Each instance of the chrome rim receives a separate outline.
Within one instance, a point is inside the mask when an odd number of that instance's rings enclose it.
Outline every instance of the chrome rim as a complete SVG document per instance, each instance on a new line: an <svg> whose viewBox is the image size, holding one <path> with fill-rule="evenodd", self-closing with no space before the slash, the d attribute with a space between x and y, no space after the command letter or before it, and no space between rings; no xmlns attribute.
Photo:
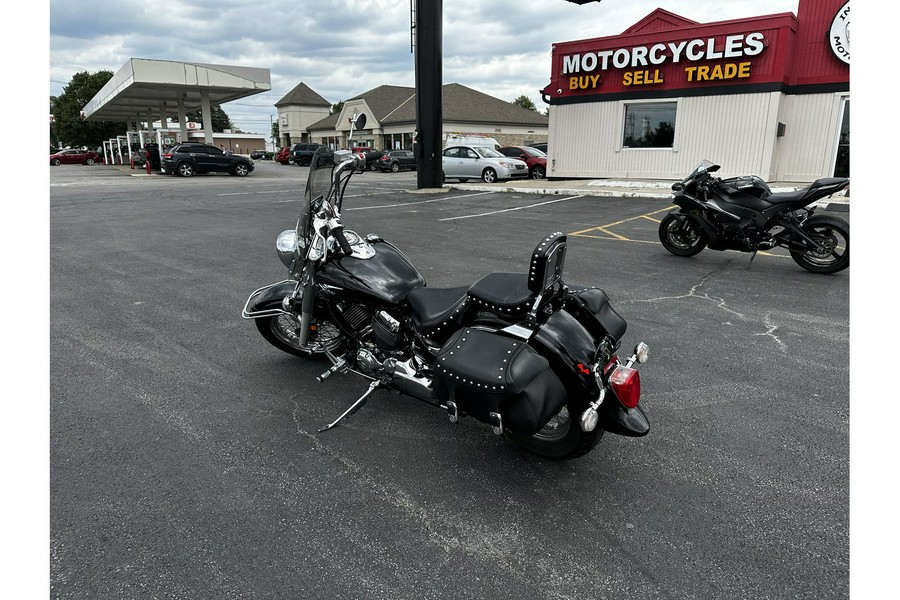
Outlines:
<svg viewBox="0 0 900 600"><path fill-rule="evenodd" d="M287 345L298 349L315 353L333 349L338 345L341 335L337 327L328 320L320 320L315 324L316 330L314 337L306 346L302 346L299 342L300 319L293 315L280 315L271 320L271 330L278 339Z"/></svg>
<svg viewBox="0 0 900 600"><path fill-rule="evenodd" d="M543 179L544 175L544 170L540 167L535 167L532 174L532 178L535 179Z"/></svg>
<svg viewBox="0 0 900 600"><path fill-rule="evenodd" d="M178 168L179 174L185 177L190 176L193 172L192 167L188 164L181 164Z"/></svg>
<svg viewBox="0 0 900 600"><path fill-rule="evenodd" d="M492 182L496 179L496 175L493 170L489 169L484 172L483 179L484 181L489 183Z"/></svg>

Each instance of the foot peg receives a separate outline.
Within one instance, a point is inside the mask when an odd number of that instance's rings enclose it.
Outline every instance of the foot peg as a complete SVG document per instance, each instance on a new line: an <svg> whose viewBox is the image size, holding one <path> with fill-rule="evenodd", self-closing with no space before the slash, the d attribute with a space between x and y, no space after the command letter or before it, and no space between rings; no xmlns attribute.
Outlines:
<svg viewBox="0 0 900 600"><path fill-rule="evenodd" d="M340 421L356 412L363 406L370 396L381 384L381 380L375 380L370 383L368 390L342 414L333 422L318 430L319 433L323 432L332 428L339 424ZM336 370L337 365L331 368Z"/></svg>
<svg viewBox="0 0 900 600"><path fill-rule="evenodd" d="M332 367L320 375L316 377L317 382L321 383L322 382L336 372L344 372L348 370L348 368L346 361L343 357L338 358L333 356L331 353L326 350L326 354L328 358L332 363Z"/></svg>
<svg viewBox="0 0 900 600"><path fill-rule="evenodd" d="M498 413L492 412L489 414L493 433L497 435L502 435L503 431L502 416Z"/></svg>

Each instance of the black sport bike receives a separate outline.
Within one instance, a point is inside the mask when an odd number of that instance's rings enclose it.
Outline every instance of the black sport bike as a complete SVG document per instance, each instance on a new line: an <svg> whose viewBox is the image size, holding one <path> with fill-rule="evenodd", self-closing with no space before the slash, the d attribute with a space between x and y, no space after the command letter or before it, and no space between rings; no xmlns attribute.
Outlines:
<svg viewBox="0 0 900 600"><path fill-rule="evenodd" d="M805 269L818 273L834 273L849 267L849 224L840 218L814 214L816 209L810 204L849 187L849 178L821 178L802 190L784 193L773 193L767 184L755 175L725 179L717 178L711 175L721 167L705 159L688 177L672 186L674 202L679 208L669 213L660 223L659 239L668 251L679 256L693 256L707 247L714 250L734 250L753 253L779 246L787 248L795 262Z"/></svg>

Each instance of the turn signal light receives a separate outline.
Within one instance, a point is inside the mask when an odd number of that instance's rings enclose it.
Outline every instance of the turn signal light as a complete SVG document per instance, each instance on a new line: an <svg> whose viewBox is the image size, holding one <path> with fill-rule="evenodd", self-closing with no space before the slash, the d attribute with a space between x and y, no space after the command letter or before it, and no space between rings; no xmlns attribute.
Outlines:
<svg viewBox="0 0 900 600"><path fill-rule="evenodd" d="M629 367L619 366L611 374L609 380L610 385L616 396L624 407L628 408L634 408L638 405L640 397L640 376L638 371Z"/></svg>

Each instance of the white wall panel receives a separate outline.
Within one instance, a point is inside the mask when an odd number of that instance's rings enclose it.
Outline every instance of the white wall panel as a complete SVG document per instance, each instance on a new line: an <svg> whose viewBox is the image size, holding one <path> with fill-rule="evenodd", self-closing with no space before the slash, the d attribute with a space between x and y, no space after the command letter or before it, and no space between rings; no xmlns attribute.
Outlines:
<svg viewBox="0 0 900 600"><path fill-rule="evenodd" d="M790 95L768 93L678 98L674 148L667 149L622 148L622 133L626 102L616 101L553 106L550 118L550 177L571 177L654 179L679 179L705 158L721 165L720 176L755 174L768 181L809 182L832 174L843 99L850 96L845 93ZM778 122L786 123L785 136L776 137Z"/></svg>
<svg viewBox="0 0 900 600"><path fill-rule="evenodd" d="M779 139L777 154L778 159L775 176L778 181L807 182L822 177L830 176L833 172L835 151L840 122L842 101L848 94L822 94L796 95L786 97L780 120L786 124L786 135Z"/></svg>

